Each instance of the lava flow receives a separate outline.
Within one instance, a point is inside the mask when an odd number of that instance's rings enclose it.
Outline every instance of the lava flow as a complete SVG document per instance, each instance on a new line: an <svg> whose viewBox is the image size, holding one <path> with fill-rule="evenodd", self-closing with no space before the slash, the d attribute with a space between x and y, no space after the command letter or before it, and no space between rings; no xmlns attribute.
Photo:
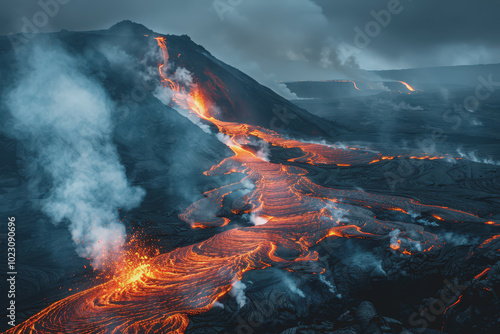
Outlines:
<svg viewBox="0 0 500 334"><path fill-rule="evenodd" d="M359 91L360 90L355 82L351 80L337 80L337 82L348 82L352 83L355 89Z"/></svg>
<svg viewBox="0 0 500 334"><path fill-rule="evenodd" d="M252 145L256 141L284 149L299 148L304 155L288 160L295 163L350 165L363 164L368 165L375 160L392 160L373 151L309 143L285 138L276 132L261 127L224 121L216 118L209 89L198 82L189 87L183 87L168 75L168 54L165 37L156 37L157 42L163 53L164 61L158 68L166 89L173 90L173 102L178 107L187 109L200 118L211 123L230 139L226 143L235 154L204 173L210 175L240 173L245 176L240 181L205 193L205 197L185 210L180 217L194 228L209 228L227 225L245 216L251 221L243 227L236 226L204 241L144 260L109 281L56 302L13 329L9 333L40 333L53 332L76 333L184 333L189 323L188 316L208 311L216 301L230 291L234 282L241 279L245 272L274 266L286 268L300 261L316 261L319 255L309 249L327 237L374 239L386 242L388 250L410 255L419 252L438 250L442 246L437 237L418 225L377 219L374 211L398 211L403 214L417 213L445 221L487 223L484 219L461 211L427 205L402 197L375 195L360 191L336 190L317 185L308 178L306 169L267 161Z"/></svg>
<svg viewBox="0 0 500 334"><path fill-rule="evenodd" d="M397 81L400 83L404 85L409 91L414 92L415 90L414 88L407 83L403 81Z"/></svg>

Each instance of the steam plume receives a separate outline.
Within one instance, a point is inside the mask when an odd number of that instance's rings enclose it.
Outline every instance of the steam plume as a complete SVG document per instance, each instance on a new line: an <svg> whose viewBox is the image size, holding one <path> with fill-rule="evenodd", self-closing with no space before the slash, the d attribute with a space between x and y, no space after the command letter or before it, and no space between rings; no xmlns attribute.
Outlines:
<svg viewBox="0 0 500 334"><path fill-rule="evenodd" d="M93 265L99 267L104 259L117 254L124 240L126 228L119 223L118 208L130 209L139 205L145 193L143 189L131 186L127 180L124 168L120 163L118 153L112 141L113 126L111 116L113 106L101 85L79 70L80 63L61 48L51 45L38 45L31 47L21 61L24 67L18 74L19 80L6 96L6 104L12 115L9 134L21 141L33 158L25 163L30 186L40 201L34 202L56 223L66 222L80 257L92 257Z"/></svg>

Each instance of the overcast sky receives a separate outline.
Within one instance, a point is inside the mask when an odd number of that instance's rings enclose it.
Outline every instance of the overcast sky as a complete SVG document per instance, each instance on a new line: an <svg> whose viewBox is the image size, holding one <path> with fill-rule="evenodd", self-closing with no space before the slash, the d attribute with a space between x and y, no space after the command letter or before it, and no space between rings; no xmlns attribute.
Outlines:
<svg viewBox="0 0 500 334"><path fill-rule="evenodd" d="M21 32L27 21L41 26L40 31L105 29L121 20L128 19L142 24L159 33L187 34L197 43L202 45L218 58L252 75L261 81L272 80L329 79L355 76L357 66L363 69L384 69L500 62L500 1L492 0L354 0L139 0L40 0L41 3L63 2L57 10L52 6L47 7L53 17L40 14L42 8L38 0L0 0L0 34ZM378 23L372 13L379 13Z"/></svg>

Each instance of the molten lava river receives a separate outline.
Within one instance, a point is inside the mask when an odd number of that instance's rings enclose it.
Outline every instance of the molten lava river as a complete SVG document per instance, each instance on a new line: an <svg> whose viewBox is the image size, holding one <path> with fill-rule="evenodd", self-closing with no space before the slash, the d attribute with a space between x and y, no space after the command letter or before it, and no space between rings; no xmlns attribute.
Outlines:
<svg viewBox="0 0 500 334"><path fill-rule="evenodd" d="M387 246L407 257L417 252L437 252L442 245L436 236L425 231L422 226L394 221L377 220L373 209L425 213L445 221L496 224L468 213L443 207L425 205L408 198L370 194L362 191L329 189L314 183L308 178L306 169L294 166L270 162L260 156L253 144L256 140L277 148L301 150L303 154L289 160L295 164L316 164L347 166L366 165L394 158L367 150L309 143L284 137L278 133L262 127L219 120L212 111L213 102L210 97L210 89L197 84L185 87L173 80L167 73L168 52L164 37L157 37L158 44L163 52L164 62L158 67L165 89L173 91L173 105L190 111L202 121L211 123L227 139L226 143L235 154L209 169L205 175L243 173L243 180L205 193L205 197L186 209L180 217L194 228L221 227L232 222L222 214L224 198L232 196L231 214L251 214L256 225L229 229L197 244L179 248L132 265L109 281L56 302L8 332L15 333L184 333L189 323L189 316L202 313L211 309L215 302L230 291L234 282L241 279L245 272L275 266L285 268L292 262L317 260L317 253L308 249L326 238L354 238L387 240ZM389 233L400 230L391 243ZM407 157L421 159L439 159L443 157Z"/></svg>

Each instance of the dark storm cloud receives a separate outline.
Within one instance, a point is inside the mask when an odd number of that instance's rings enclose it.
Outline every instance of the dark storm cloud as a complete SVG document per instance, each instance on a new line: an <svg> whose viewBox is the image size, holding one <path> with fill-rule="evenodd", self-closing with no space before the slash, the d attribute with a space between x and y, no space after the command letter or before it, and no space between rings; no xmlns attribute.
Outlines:
<svg viewBox="0 0 500 334"><path fill-rule="evenodd" d="M462 0L402 0L338 1L314 0L321 7L330 24L340 38L348 43L354 44L355 32L352 27L358 27L366 33L366 25L371 21L376 21L371 11L378 13L382 10L386 10L391 2L399 3L399 14L392 14L388 26L380 28L380 33L372 39L366 50L365 58L371 55L376 60L371 64L360 55L363 67L415 67L500 62L500 40L497 35L500 30L500 22L498 18L500 11L500 2L485 0L472 1ZM377 60L381 60L381 64L377 66Z"/></svg>
<svg viewBox="0 0 500 334"><path fill-rule="evenodd" d="M396 14L391 14L390 22L370 37L368 45L352 49L356 44L355 26L364 31L367 23L376 21L370 11L379 12L391 6L395 8L394 0L361 0L357 1L325 0L193 0L173 1L161 0L129 1L65 0L15 1L0 0L2 7L0 14L0 33L18 32L37 19L42 31L104 29L123 19L130 19L161 33L188 34L196 42L203 45L217 57L253 76L264 84L272 85L279 80L308 79L323 79L358 76L357 67L375 69L498 62L500 43L496 35L500 28L500 21L496 18L500 12L500 2L485 0L472 1L458 0L401 0ZM42 8L41 4L52 4L53 15L43 22L43 17L35 17ZM56 9L54 3L60 3Z"/></svg>

